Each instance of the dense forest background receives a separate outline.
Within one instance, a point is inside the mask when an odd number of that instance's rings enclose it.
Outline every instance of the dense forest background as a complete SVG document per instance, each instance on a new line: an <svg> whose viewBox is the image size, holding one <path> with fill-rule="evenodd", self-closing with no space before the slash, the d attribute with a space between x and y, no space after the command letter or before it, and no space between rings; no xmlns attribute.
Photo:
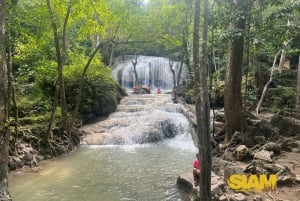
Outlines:
<svg viewBox="0 0 300 201"><path fill-rule="evenodd" d="M119 101L126 93L112 77L112 65L115 57L125 55L144 55L168 57L184 63L190 81L183 84L178 92L189 103L195 103L194 86L195 71L193 57L194 0L188 0L44 0L17 0L7 1L1 0L1 65L5 66L1 78L7 90L1 88L1 104L5 105L1 118L1 136L8 136L10 156L18 153L17 141L21 139L39 147L46 147L45 152L53 155L67 152L80 142L74 127L80 126L82 122L87 122L108 114L114 111ZM232 49L242 47L241 73L241 91L244 110L276 112L284 108L293 108L299 102L300 86L297 93L297 69L299 65L300 39L300 0L254 0L240 6L240 1L209 0L207 47L208 82L211 106L224 107L224 92L226 76L226 71L231 64L236 68L241 68L232 63L229 55L233 54ZM269 89L263 100L259 103L267 83ZM243 37L242 44L234 43L237 37ZM200 28L204 23L204 17L200 15ZM60 148L62 144L67 144L67 151ZM200 13L205 12L201 6Z"/></svg>

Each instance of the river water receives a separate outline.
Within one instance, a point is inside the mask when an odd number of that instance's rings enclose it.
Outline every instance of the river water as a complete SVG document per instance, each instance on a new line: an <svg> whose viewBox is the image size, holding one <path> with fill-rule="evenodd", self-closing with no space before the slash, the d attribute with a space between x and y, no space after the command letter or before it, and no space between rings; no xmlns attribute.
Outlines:
<svg viewBox="0 0 300 201"><path fill-rule="evenodd" d="M43 169L36 173L21 175L10 180L10 190L14 201L130 201L176 201L185 200L180 195L176 185L176 180L179 175L187 171L192 171L192 163L197 150L194 145L191 135L188 128L188 123L184 116L175 110L171 111L168 108L168 112L164 111L163 115L177 117L170 120L186 128L177 133L175 137L163 139L153 143L144 143L116 144L109 142L111 144L95 145L83 145L76 151L66 156L60 157L48 163ZM152 111L152 118L159 118L154 116L157 114L163 116L155 110L162 110L161 104L154 107L147 107ZM87 126L85 129L103 124L105 122L97 122L96 125ZM112 118L108 119L106 123L110 121L115 122L117 114ZM152 96L151 103L155 102L155 95L151 94L148 98ZM136 113L131 111L132 118L136 117ZM164 100L168 101L169 97L164 95ZM132 101L137 99L129 99L132 108ZM122 114L125 111L120 111L116 113ZM130 119L127 112L126 119ZM104 131L112 134L110 130ZM135 102L141 102L141 99Z"/></svg>

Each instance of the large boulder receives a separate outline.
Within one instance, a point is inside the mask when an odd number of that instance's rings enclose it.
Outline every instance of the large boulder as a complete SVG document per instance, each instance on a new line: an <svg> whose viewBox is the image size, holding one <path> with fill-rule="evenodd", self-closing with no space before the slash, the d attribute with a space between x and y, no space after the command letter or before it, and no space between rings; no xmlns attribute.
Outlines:
<svg viewBox="0 0 300 201"><path fill-rule="evenodd" d="M270 162L272 162L271 156L272 158L272 152L265 150L261 150L254 154L254 159L262 160L268 162L272 163Z"/></svg>
<svg viewBox="0 0 300 201"><path fill-rule="evenodd" d="M249 150L248 150L247 146L243 145L239 145L235 150L233 153L233 155L237 161L241 161L245 159L249 154Z"/></svg>
<svg viewBox="0 0 300 201"><path fill-rule="evenodd" d="M177 178L177 185L180 191L181 197L185 198L185 199L193 201L196 200L199 196L199 187L197 187L194 185L194 181L192 172L186 172L182 174Z"/></svg>
<svg viewBox="0 0 300 201"><path fill-rule="evenodd" d="M279 132L281 136L292 137L290 136L295 136L300 134L300 120L297 119L292 117L287 117L280 115L274 115L272 119L271 120L271 124L279 128Z"/></svg>
<svg viewBox="0 0 300 201"><path fill-rule="evenodd" d="M184 197L188 197L190 201L191 200L197 200L199 195L199 187L194 185L193 175L192 172L185 172L177 178L177 185L181 191L182 194L186 194L182 196ZM211 172L211 188L212 200L216 200L215 201L219 200L219 196L220 197L224 194L225 190L225 183L223 179L215 174L214 172Z"/></svg>
<svg viewBox="0 0 300 201"><path fill-rule="evenodd" d="M264 150L271 151L275 154L280 154L281 150L281 146L277 143L273 142L269 142L265 144L264 143L263 148Z"/></svg>

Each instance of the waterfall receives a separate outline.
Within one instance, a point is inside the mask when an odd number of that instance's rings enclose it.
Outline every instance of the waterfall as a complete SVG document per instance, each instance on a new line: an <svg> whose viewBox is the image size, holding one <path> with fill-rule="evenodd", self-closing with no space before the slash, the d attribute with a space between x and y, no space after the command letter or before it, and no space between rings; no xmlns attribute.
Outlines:
<svg viewBox="0 0 300 201"><path fill-rule="evenodd" d="M188 135L192 132L188 121L181 112L180 105L172 103L169 94L146 94L144 95L131 95L123 98L116 111L110 115L105 121L97 122L82 127L81 130L87 134L83 139L82 144L93 145L124 145L145 144L152 143L175 137L179 135Z"/></svg>
<svg viewBox="0 0 300 201"><path fill-rule="evenodd" d="M136 69L138 76L139 82L144 88L149 86L153 89L159 88L165 90L170 90L174 87L173 84L173 80L172 73L169 66L169 59L164 57L142 56L138 56L137 61ZM134 87L136 80L133 71L133 66L132 62L136 57L132 55L128 55L126 56L120 56L115 59L113 69L113 77L118 80L122 87L131 89ZM180 68L180 62L173 61L173 69L175 70L176 78ZM181 74L181 83L186 77L184 70Z"/></svg>

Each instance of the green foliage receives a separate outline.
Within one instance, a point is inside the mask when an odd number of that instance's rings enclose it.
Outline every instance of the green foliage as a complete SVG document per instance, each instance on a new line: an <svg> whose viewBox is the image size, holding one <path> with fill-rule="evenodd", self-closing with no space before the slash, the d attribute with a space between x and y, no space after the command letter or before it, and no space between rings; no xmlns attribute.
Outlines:
<svg viewBox="0 0 300 201"><path fill-rule="evenodd" d="M119 88L120 87L117 83L112 77L111 69L103 65L104 64L96 65L95 64L90 67L86 77L85 76L85 81L81 101L80 113L87 114L92 113L96 115L105 115L115 110L118 102ZM73 66L72 68L68 68L68 70L66 73L66 94L70 109L74 109L75 100L78 90L78 84L80 81L82 75L77 72L82 72L83 66Z"/></svg>
<svg viewBox="0 0 300 201"><path fill-rule="evenodd" d="M295 92L295 88L291 87L290 87L279 86L275 88L271 88L268 90L269 96L268 94L269 100L269 102L271 102L273 106L274 107L278 109L289 108L293 108L295 104L296 100Z"/></svg>
<svg viewBox="0 0 300 201"><path fill-rule="evenodd" d="M296 88L297 80L297 71L295 70L285 70L281 72L283 73L278 73L274 74L274 77L273 81L276 86L280 86L291 87Z"/></svg>
<svg viewBox="0 0 300 201"><path fill-rule="evenodd" d="M195 104L195 90L193 89L187 89L184 94L182 94L183 97L186 102L186 103L191 104Z"/></svg>
<svg viewBox="0 0 300 201"><path fill-rule="evenodd" d="M121 84L122 78L122 76L123 72L121 68L117 73L118 82L121 86L122 82Z"/></svg>
<svg viewBox="0 0 300 201"><path fill-rule="evenodd" d="M51 104L49 100L43 95L43 91L36 85L35 84L31 84L29 85L24 85L19 91L18 89L17 98L17 104L19 112L19 117L30 117L45 114L51 109Z"/></svg>
<svg viewBox="0 0 300 201"><path fill-rule="evenodd" d="M110 69L104 66L104 62L108 64L113 48L116 56L123 54L145 54L181 58L184 45L189 49L187 54L191 51L192 29L193 1L159 0L150 0L146 6L142 0L77 0L73 1L65 0L51 0L60 38L61 36L68 5L72 7L66 29L67 39L67 54L63 71L66 84L66 88L69 112L73 109L76 95L78 91L78 85L83 69L86 64L91 53L99 41L101 45L100 52L93 60L85 78L84 92L80 112L85 113L103 114L113 110L116 105L120 91L118 84L111 77ZM300 39L299 32L300 13L298 0L261 1L261 5L242 12L237 12L233 1L210 0L211 12L209 21L210 27L209 43L211 58L217 68L210 68L214 79L218 77L221 81L225 79L226 67L228 52L228 41L233 37L245 35L249 43L250 55L252 61L251 70L261 69L260 62L269 67L272 62L274 53L281 49L286 49L288 59L296 56L299 52ZM37 90L31 94L24 94L20 101L21 105L34 106L37 102L46 103L48 112L54 96L57 74L57 66L54 42L49 15L45 1L35 0L25 0L19 2L17 6L10 6L8 12L8 26L10 30L13 53L13 63L15 79L19 84L33 84ZM248 33L243 33L230 27L230 23L245 17L245 12L249 12L251 16ZM294 79L276 77L274 83L277 86L295 87ZM185 95L190 102L194 102L194 94L192 86ZM291 41L285 48L283 44L287 41ZM287 25L288 19L291 24ZM281 76L285 76L284 72Z"/></svg>

